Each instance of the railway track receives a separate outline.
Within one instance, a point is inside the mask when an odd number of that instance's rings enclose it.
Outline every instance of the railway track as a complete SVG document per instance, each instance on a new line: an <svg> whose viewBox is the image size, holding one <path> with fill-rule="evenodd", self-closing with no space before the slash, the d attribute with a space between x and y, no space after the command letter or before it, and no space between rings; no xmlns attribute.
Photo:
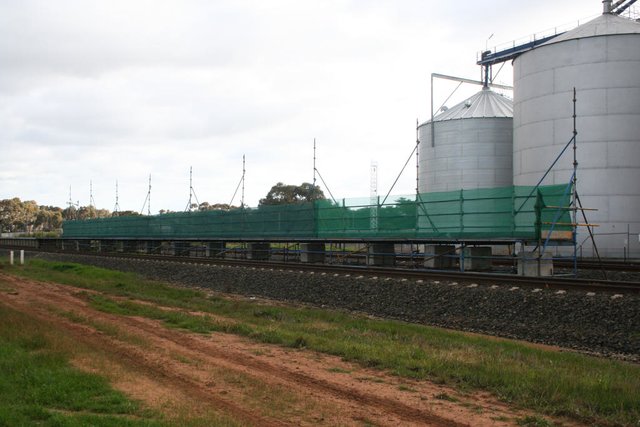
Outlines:
<svg viewBox="0 0 640 427"><path fill-rule="evenodd" d="M583 279L571 277L526 277L503 273L465 272L435 270L380 267L374 267L358 265L312 264L296 262L263 261L194 257L187 257L125 253L96 253L36 250L26 248L27 251L76 255L170 262L201 264L233 265L254 268L300 271L311 271L320 273L369 277L374 276L426 281L431 280L454 281L472 284L495 285L506 285L514 287L521 287L562 290L566 291L575 290L590 292L631 293L640 293L640 282L627 282L593 279ZM4 249L23 249L21 248L8 248Z"/></svg>
<svg viewBox="0 0 640 427"><path fill-rule="evenodd" d="M640 263L628 261L629 262L621 261L613 261L605 260L601 261L591 260L578 260L577 265L580 270L599 270L603 269L606 271L640 272ZM573 261L569 260L554 260L554 265L563 268L573 268Z"/></svg>
<svg viewBox="0 0 640 427"><path fill-rule="evenodd" d="M594 260L577 259L577 266L578 270L597 270L614 271L636 273L640 273L640 263L634 261L604 260L600 261ZM407 265L413 265L418 266L421 260L419 256L415 256L400 254L396 256L396 260ZM516 258L502 257L493 259L492 264L497 267L503 266L516 266ZM565 269L573 269L574 265L573 260L569 259L554 259L554 267ZM358 258L365 261L366 255L357 255L352 258Z"/></svg>

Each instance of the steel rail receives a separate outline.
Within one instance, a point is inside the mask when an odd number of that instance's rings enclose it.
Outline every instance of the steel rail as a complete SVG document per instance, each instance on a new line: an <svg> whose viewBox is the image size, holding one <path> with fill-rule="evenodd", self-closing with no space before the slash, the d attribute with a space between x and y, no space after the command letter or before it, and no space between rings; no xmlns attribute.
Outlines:
<svg viewBox="0 0 640 427"><path fill-rule="evenodd" d="M587 260L578 260L578 268L587 270L598 269L603 269L609 271L640 272L640 264L634 262L612 261L602 261L602 262ZM554 260L554 266L572 268L574 262L570 260Z"/></svg>
<svg viewBox="0 0 640 427"><path fill-rule="evenodd" d="M31 248L24 248L28 252L36 252L113 258L118 259L141 260L198 264L232 265L236 266L262 268L273 270L292 271L309 271L347 275L358 275L370 277L377 276L418 280L442 280L489 285L495 284L572 291L578 290L583 291L619 293L640 293L640 282L630 282L550 276L543 277L517 276L518 275L474 272L456 272L439 270L415 269L327 264L310 264L295 262L266 261L159 255L138 254L130 253L108 253L44 250Z"/></svg>
<svg viewBox="0 0 640 427"><path fill-rule="evenodd" d="M583 260L577 260L578 269L587 270L599 270L629 272L640 272L640 263L628 261L611 261L605 260L601 261L593 260ZM492 263L495 266L515 266L517 258L493 256ZM556 259L553 260L554 268L573 268L573 259ZM405 262L420 261L418 257L407 254L396 254L396 260Z"/></svg>

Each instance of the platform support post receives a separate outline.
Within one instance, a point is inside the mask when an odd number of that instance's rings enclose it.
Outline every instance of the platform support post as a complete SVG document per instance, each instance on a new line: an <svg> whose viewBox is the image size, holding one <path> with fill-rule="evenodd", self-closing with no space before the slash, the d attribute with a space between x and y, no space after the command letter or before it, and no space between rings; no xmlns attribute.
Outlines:
<svg viewBox="0 0 640 427"><path fill-rule="evenodd" d="M395 263L395 245L392 243L373 243L368 246L367 259L367 265L372 266L393 266Z"/></svg>
<svg viewBox="0 0 640 427"><path fill-rule="evenodd" d="M300 243L300 261L304 263L323 263L325 260L325 247L324 243Z"/></svg>
<svg viewBox="0 0 640 427"><path fill-rule="evenodd" d="M269 260L271 254L269 249L271 248L270 243L264 242L254 242L254 243L248 243L247 259L254 260Z"/></svg>
<svg viewBox="0 0 640 427"><path fill-rule="evenodd" d="M455 250L455 245L425 245L424 256L424 267L432 269L443 269L452 268L454 264Z"/></svg>

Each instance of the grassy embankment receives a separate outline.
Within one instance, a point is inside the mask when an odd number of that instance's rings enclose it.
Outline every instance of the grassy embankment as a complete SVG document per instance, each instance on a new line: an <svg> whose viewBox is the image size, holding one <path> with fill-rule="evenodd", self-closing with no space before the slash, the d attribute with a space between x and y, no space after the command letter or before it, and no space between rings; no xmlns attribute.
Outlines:
<svg viewBox="0 0 640 427"><path fill-rule="evenodd" d="M223 332L241 335L259 341L293 347L302 347L339 356L366 366L386 369L400 376L434 381L451 385L463 391L484 390L492 392L503 401L546 414L564 416L589 423L605 425L636 425L640 417L640 366L577 354L551 351L513 341L490 339L418 325L373 319L337 311L269 304L212 296L196 290L175 287L142 279L135 275L68 263L54 263L32 260L26 268L13 268L6 271L36 279L56 282L101 291L102 295L86 295L93 307L111 313L142 316L162 321L165 325L200 333ZM136 303L133 299L148 301L163 306L214 314L216 318L177 311L169 311L145 304ZM129 297L133 300L115 300L108 295Z"/></svg>
<svg viewBox="0 0 640 427"><path fill-rule="evenodd" d="M232 426L237 424L215 414L195 415L179 411L168 416L156 410L144 407L140 402L131 399L111 387L107 378L75 368L70 361L76 359L89 359L97 363L109 363L105 356L81 345L73 338L45 323L0 303L0 426L29 426L33 425L78 427L87 425L104 427L113 426L154 426L189 425L196 426L223 425ZM0 292L13 292L17 291L0 282ZM115 332L94 323L95 327L109 333Z"/></svg>

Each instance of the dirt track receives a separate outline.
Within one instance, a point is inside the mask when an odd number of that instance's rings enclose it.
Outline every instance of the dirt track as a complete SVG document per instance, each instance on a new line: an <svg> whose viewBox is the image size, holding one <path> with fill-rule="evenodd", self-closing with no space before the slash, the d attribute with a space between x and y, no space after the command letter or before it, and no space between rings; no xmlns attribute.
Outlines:
<svg viewBox="0 0 640 427"><path fill-rule="evenodd" d="M13 292L0 292L0 302L47 322L90 348L103 358L83 357L73 361L77 367L106 375L117 388L152 407L168 412L216 413L249 425L386 425L481 426L515 425L515 419L527 414L508 407L485 394L462 395L448 388L421 381L402 379L344 362L339 358L304 350L295 350L255 343L243 338L225 334L200 335L166 328L156 321L137 317L111 315L92 309L86 302L86 291L69 286L36 282L0 274L0 282L11 288Z"/></svg>

